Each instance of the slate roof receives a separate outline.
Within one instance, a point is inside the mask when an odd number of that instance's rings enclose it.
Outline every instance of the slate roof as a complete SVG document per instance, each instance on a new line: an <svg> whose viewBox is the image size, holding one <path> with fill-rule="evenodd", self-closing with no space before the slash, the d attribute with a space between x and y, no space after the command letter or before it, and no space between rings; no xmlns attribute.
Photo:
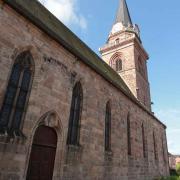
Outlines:
<svg viewBox="0 0 180 180"><path fill-rule="evenodd" d="M125 27L132 26L132 22L128 8L126 1L127 0L120 0L119 7L117 12L116 21L115 19L115 24L119 22L123 22L122 23Z"/></svg>
<svg viewBox="0 0 180 180"><path fill-rule="evenodd" d="M35 25L42 30L59 43L70 52L76 56L76 57L95 71L115 87L117 88L126 96L150 115L154 117L159 123L165 127L166 127L163 123L159 121L156 117L139 102L131 92L125 83L117 73L108 65L94 52L60 21L41 4L36 0L2 0L22 15L28 19Z"/></svg>

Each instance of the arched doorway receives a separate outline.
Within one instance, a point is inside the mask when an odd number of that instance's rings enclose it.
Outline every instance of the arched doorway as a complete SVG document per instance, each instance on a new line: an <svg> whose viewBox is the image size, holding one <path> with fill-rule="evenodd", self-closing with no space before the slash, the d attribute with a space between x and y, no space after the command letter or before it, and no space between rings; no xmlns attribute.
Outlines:
<svg viewBox="0 0 180 180"><path fill-rule="evenodd" d="M54 129L43 125L44 126L39 126L36 131L35 134L33 141L31 153L30 157L28 170L27 175L27 180L52 180L54 166L55 158L57 143L57 135Z"/></svg>

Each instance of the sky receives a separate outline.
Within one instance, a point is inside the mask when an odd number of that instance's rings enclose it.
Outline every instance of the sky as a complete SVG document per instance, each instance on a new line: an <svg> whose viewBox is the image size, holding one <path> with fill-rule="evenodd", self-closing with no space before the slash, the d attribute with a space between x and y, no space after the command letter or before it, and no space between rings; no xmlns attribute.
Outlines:
<svg viewBox="0 0 180 180"><path fill-rule="evenodd" d="M153 111L160 120L167 125L167 133L169 152L175 154L180 154L180 55L179 57L180 49L180 25L179 21L180 17L180 0L175 0L167 2L166 0L153 0L149 1L139 0L138 1L132 0L127 0L128 5L133 23L139 25L141 32L141 40L150 57L148 64L149 79L151 90L151 99L154 104L152 107ZM118 6L120 0L44 0L39 0L69 28L95 52L99 54L98 49L104 45L106 41L113 24Z"/></svg>

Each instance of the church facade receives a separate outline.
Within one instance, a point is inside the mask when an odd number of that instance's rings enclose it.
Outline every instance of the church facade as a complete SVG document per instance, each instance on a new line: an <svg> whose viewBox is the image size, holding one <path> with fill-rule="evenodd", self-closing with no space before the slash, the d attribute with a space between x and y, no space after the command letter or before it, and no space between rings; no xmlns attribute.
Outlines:
<svg viewBox="0 0 180 180"><path fill-rule="evenodd" d="M148 81L147 64L148 55L143 47L140 37L138 25L133 25L127 5L125 0L121 0L116 19L108 38L107 42L100 50L102 59L95 53L36 0L0 0L0 120L0 180L110 180L152 180L157 177L169 175L169 166L166 133L166 126L152 113L151 108L150 90Z"/></svg>

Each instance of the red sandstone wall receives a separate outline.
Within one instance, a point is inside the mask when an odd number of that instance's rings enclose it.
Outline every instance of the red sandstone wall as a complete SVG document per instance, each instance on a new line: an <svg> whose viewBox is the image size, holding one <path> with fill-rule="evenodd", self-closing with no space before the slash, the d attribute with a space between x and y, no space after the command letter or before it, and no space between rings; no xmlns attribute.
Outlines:
<svg viewBox="0 0 180 180"><path fill-rule="evenodd" d="M26 175L33 136L42 116L51 110L57 114L59 123L58 146L56 156L54 172L54 179L73 179L84 180L89 179L93 180L98 179L102 180L106 179L110 180L115 179L127 180L128 178L134 180L143 180L147 179L151 180L155 177L161 175L168 175L168 162L165 132L164 127L132 102L114 87L93 71L73 55L68 52L60 45L16 12L0 1L0 98L0 107L2 103L9 76L15 57L24 50L29 50L34 58L35 64L35 73L28 107L23 127L23 132L27 138L24 142L13 139L9 142L5 137L0 137L0 179L6 180L25 179ZM72 147L67 151L66 141L72 91L73 85L78 81L82 82L83 94L83 107L81 123L80 140L81 146L78 148ZM107 155L104 151L104 130L105 108L106 102L110 99L112 103L112 155ZM132 153L131 157L127 155L127 114L130 113L131 123L131 131ZM144 123L147 145L147 158L143 157L142 139L141 128L142 122ZM153 129L156 134L158 154L158 159L155 161L152 135ZM161 137L164 136L165 160L162 152ZM51 61L46 61L47 58L51 58Z"/></svg>

